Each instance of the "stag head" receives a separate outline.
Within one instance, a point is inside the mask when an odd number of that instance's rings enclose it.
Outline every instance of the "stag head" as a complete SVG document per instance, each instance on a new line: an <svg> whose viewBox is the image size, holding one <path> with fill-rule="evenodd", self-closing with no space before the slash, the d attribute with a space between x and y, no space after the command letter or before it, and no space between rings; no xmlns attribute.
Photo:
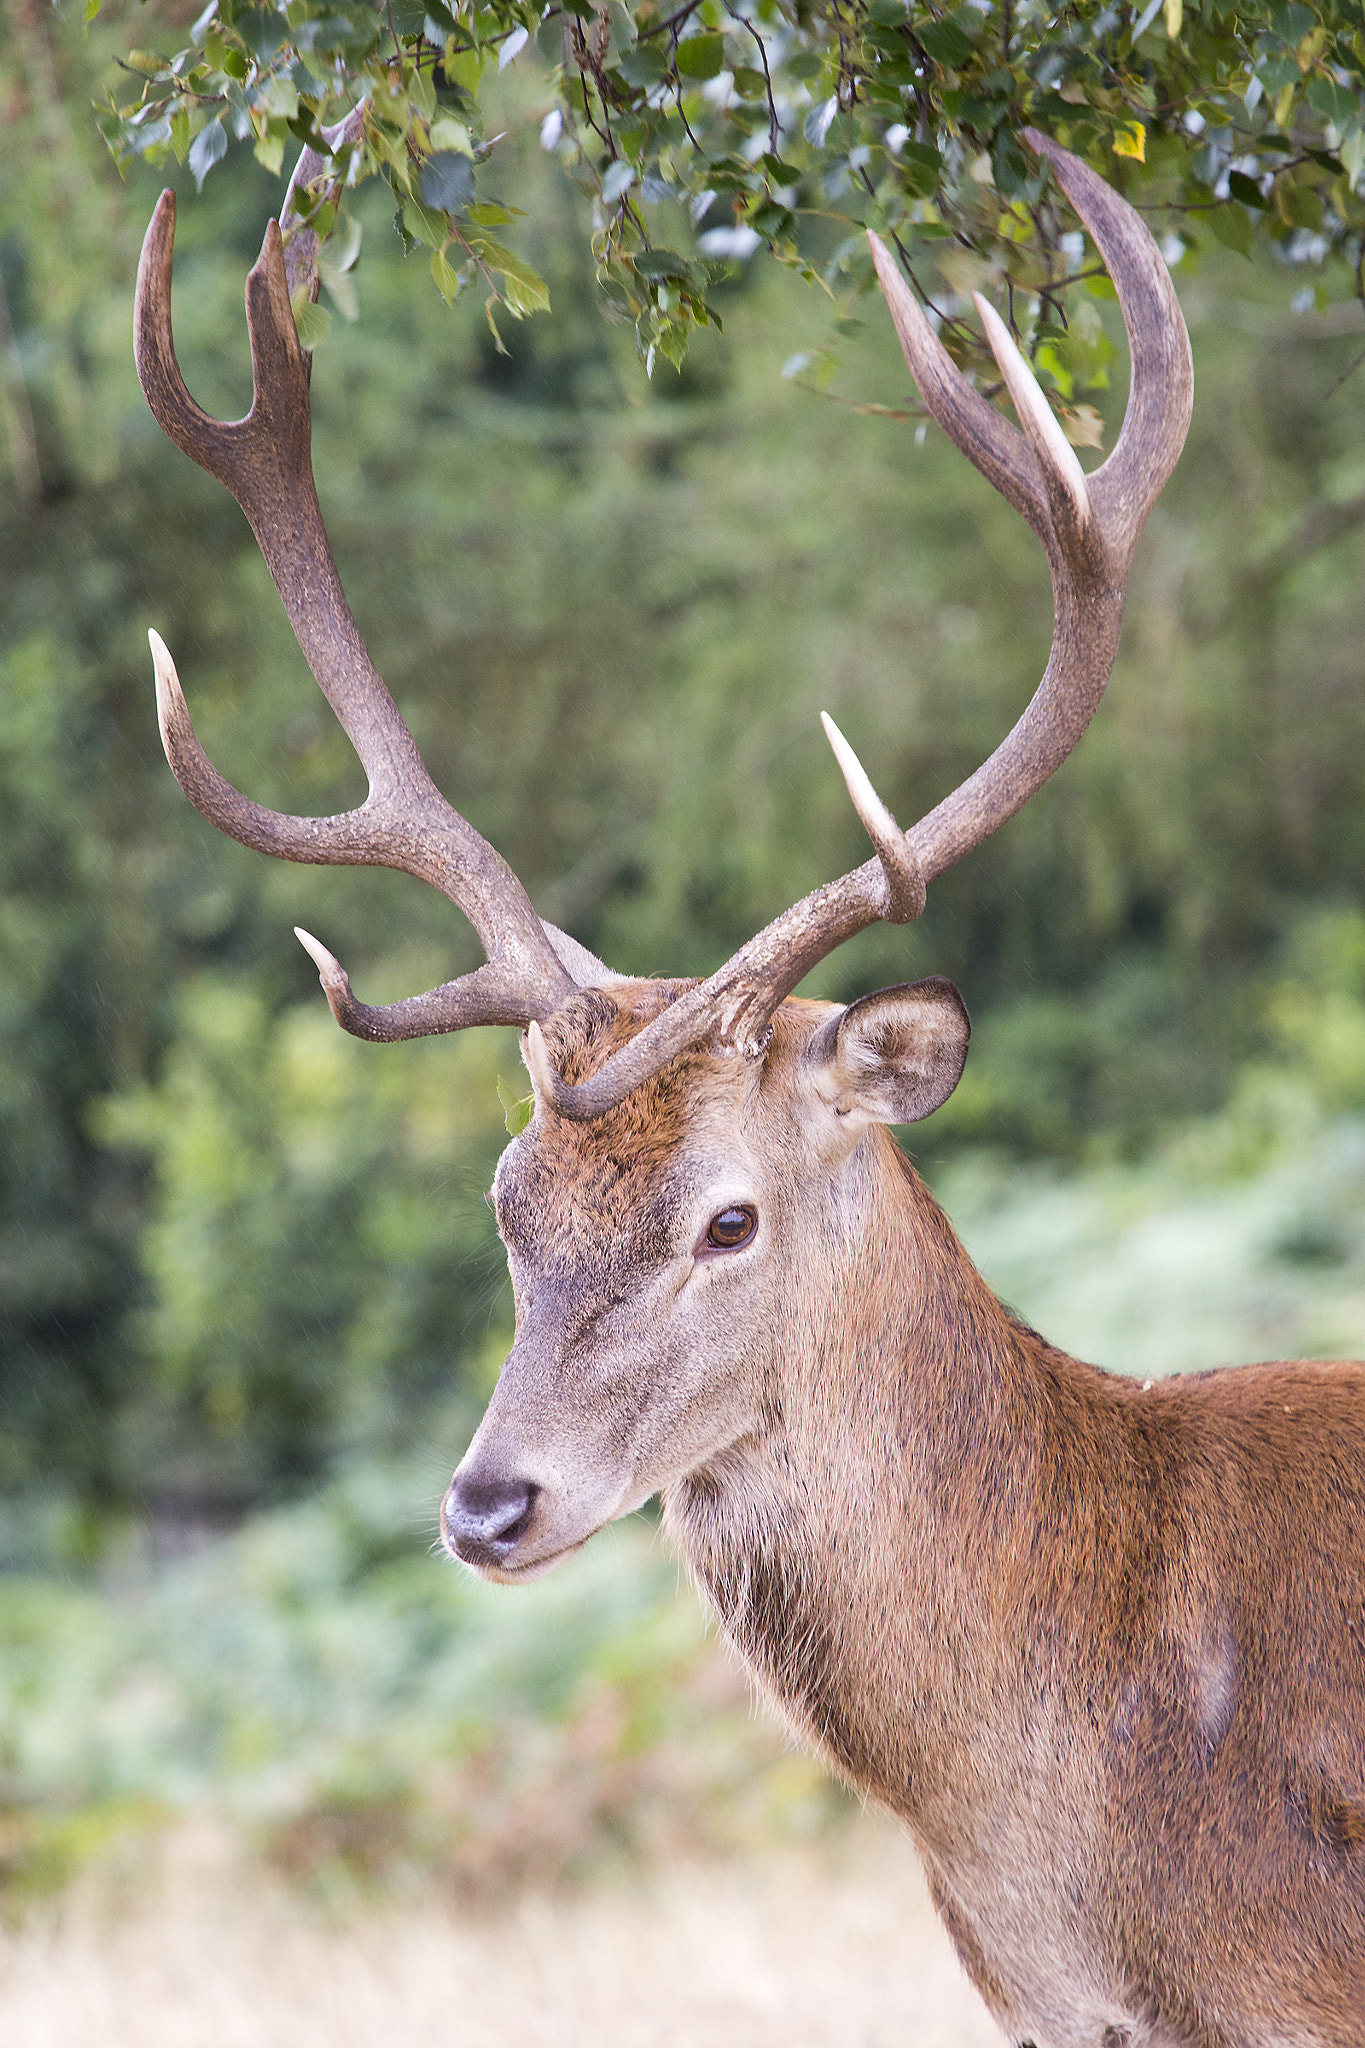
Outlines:
<svg viewBox="0 0 1365 2048"><path fill-rule="evenodd" d="M1185 439L1193 390L1188 341L1165 266L1140 218L1076 157L1028 131L1101 251L1117 286L1133 359L1125 425L1107 462L1086 476L1002 322L981 297L976 303L1020 424L1015 428L955 369L884 244L869 237L881 287L923 400L953 441L1035 528L1051 566L1055 622L1050 662L1023 716L981 768L906 832L899 827L831 720L824 724L875 857L787 910L703 982L621 978L538 915L508 865L439 794L359 637L328 548L311 471L308 369L295 333L280 229L272 222L246 292L256 393L246 419L223 425L195 406L175 364L169 309L175 199L163 194L145 242L138 286L136 359L150 407L172 439L235 494L254 531L307 660L367 770L370 795L358 809L329 819L291 817L262 809L228 785L200 750L169 653L152 635L163 743L181 786L213 824L244 843L294 861L392 865L435 885L466 913L487 953L484 967L430 992L380 1007L360 1002L331 952L301 931L339 1024L362 1038L387 1041L496 1022L522 1024L536 1114L500 1162L494 1193L516 1292L517 1337L491 1406L442 1506L442 1532L451 1551L495 1577L522 1577L547 1567L606 1522L687 1475L704 1473L762 1425L782 1347L834 1345L838 1330L794 1327L793 1316L839 1317L839 1288L823 1290L824 1308L797 1307L793 1263L863 1284L890 1248L867 1242L866 1190L901 1158L880 1127L927 1116L957 1085L970 1031L958 991L941 979L880 991L847 1008L795 1000L796 985L832 949L871 923L916 917L931 881L1005 822L1064 761L1096 709L1114 662L1132 548Z"/></svg>

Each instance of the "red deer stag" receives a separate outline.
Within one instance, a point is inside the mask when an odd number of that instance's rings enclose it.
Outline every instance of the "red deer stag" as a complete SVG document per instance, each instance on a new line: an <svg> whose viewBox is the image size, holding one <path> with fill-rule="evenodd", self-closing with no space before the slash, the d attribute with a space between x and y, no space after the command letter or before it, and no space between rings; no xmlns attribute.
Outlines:
<svg viewBox="0 0 1365 2048"><path fill-rule="evenodd" d="M1139 1387L1061 1354L993 1298L885 1126L928 1116L959 1079L970 1029L958 992L941 978L879 991L843 1008L790 994L818 959L871 921L916 916L927 884L1009 818L1063 761L1095 711L1116 654L1126 574L1137 535L1181 448L1192 404L1189 344L1165 267L1138 216L1080 162L1039 134L1030 138L1096 241L1118 287L1133 360L1120 439L1102 467L1085 476L997 316L977 301L1022 432L957 373L882 246L872 243L883 290L923 400L960 449L1030 522L1049 556L1056 621L1051 660L1027 711L990 760L908 832L901 831L836 731L829 735L877 856L785 913L703 983L619 978L537 915L509 867L439 795L360 640L330 557L311 474L308 370L291 322L280 232L273 222L247 288L256 395L247 419L224 426L195 407L174 363L169 312L174 200L162 198L143 252L137 319L139 371L153 412L180 446L233 491L253 527L303 650L370 776L366 803L329 820L275 815L233 791L199 750L169 655L153 637L164 748L182 786L211 822L244 843L296 861L388 864L434 883L475 925L487 964L432 992L379 1008L360 1003L331 953L302 933L339 1023L383 1041L495 1022L522 1024L536 1113L499 1163L494 1194L516 1293L516 1343L441 1510L446 1548L485 1576L513 1585L567 1557L605 1523L662 1492L668 1529L759 1685L837 1770L908 1824L965 1967L1011 2040L1047 2048L1355 2048L1365 2042L1365 1367L1277 1363Z"/></svg>

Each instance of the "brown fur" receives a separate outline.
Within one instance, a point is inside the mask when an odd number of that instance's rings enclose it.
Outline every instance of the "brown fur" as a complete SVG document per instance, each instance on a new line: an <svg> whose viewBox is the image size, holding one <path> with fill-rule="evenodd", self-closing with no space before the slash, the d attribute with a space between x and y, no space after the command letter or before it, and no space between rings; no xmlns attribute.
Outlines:
<svg viewBox="0 0 1365 2048"><path fill-rule="evenodd" d="M692 1052L596 1124L563 1123L544 1107L499 1170L498 1198L518 1292L518 1343L465 1470L542 1473L539 1569L608 1516L663 1485L668 1525L736 1646L780 1710L861 1790L903 1816L966 1967L1005 2029L1039 2048L1358 2048L1365 2040L1365 1367L1274 1364L1137 1386L1063 1355L996 1302L904 1156L882 1128L846 1133L809 1085L807 1049L828 1007L788 1002L762 1063ZM553 1024L553 1054L568 1075L586 1073L678 991L676 983L581 995ZM772 1240L748 1265L687 1263L708 1200L734 1200L749 1183Z"/></svg>

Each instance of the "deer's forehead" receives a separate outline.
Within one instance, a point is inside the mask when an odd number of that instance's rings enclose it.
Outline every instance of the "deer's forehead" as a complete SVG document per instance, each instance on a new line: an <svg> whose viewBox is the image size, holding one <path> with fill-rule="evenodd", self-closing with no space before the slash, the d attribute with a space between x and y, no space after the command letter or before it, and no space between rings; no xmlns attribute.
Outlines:
<svg viewBox="0 0 1365 2048"><path fill-rule="evenodd" d="M550 1227L575 1215L592 1222L625 1222L644 1205L654 1206L674 1200L693 1175L680 1149L671 1153L654 1146L627 1149L547 1143L534 1134L528 1134L502 1158L496 1182L497 1208L505 1227Z"/></svg>
<svg viewBox="0 0 1365 2048"><path fill-rule="evenodd" d="M504 1154L494 1183L499 1221L507 1240L544 1244L569 1234L608 1233L620 1244L637 1239L645 1246L661 1248L699 1200L727 1179L740 1178L752 1167L751 1148L735 1117L713 1101L695 1097L656 1103L628 1117L620 1111L589 1124L539 1118Z"/></svg>

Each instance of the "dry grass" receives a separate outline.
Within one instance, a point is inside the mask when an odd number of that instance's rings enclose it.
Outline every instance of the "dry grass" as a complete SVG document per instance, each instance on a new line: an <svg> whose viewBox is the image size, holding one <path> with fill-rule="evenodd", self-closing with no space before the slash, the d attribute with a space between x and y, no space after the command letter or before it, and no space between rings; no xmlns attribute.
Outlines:
<svg viewBox="0 0 1365 2048"><path fill-rule="evenodd" d="M931 1910L911 1850L889 1826L869 1820L854 1846L832 1855L786 1851L726 1865L674 1867L631 1883L616 1878L559 1898L529 1895L494 1915L457 1910L428 1890L400 1900L320 1907L237 1861L224 1839L182 1832L154 1872L86 1877L41 1917L0 1936L0 2038L7 2048L411 2048L470 2048L494 2038L533 2048L846 2048L999 2048L1000 2038L965 1980Z"/></svg>

